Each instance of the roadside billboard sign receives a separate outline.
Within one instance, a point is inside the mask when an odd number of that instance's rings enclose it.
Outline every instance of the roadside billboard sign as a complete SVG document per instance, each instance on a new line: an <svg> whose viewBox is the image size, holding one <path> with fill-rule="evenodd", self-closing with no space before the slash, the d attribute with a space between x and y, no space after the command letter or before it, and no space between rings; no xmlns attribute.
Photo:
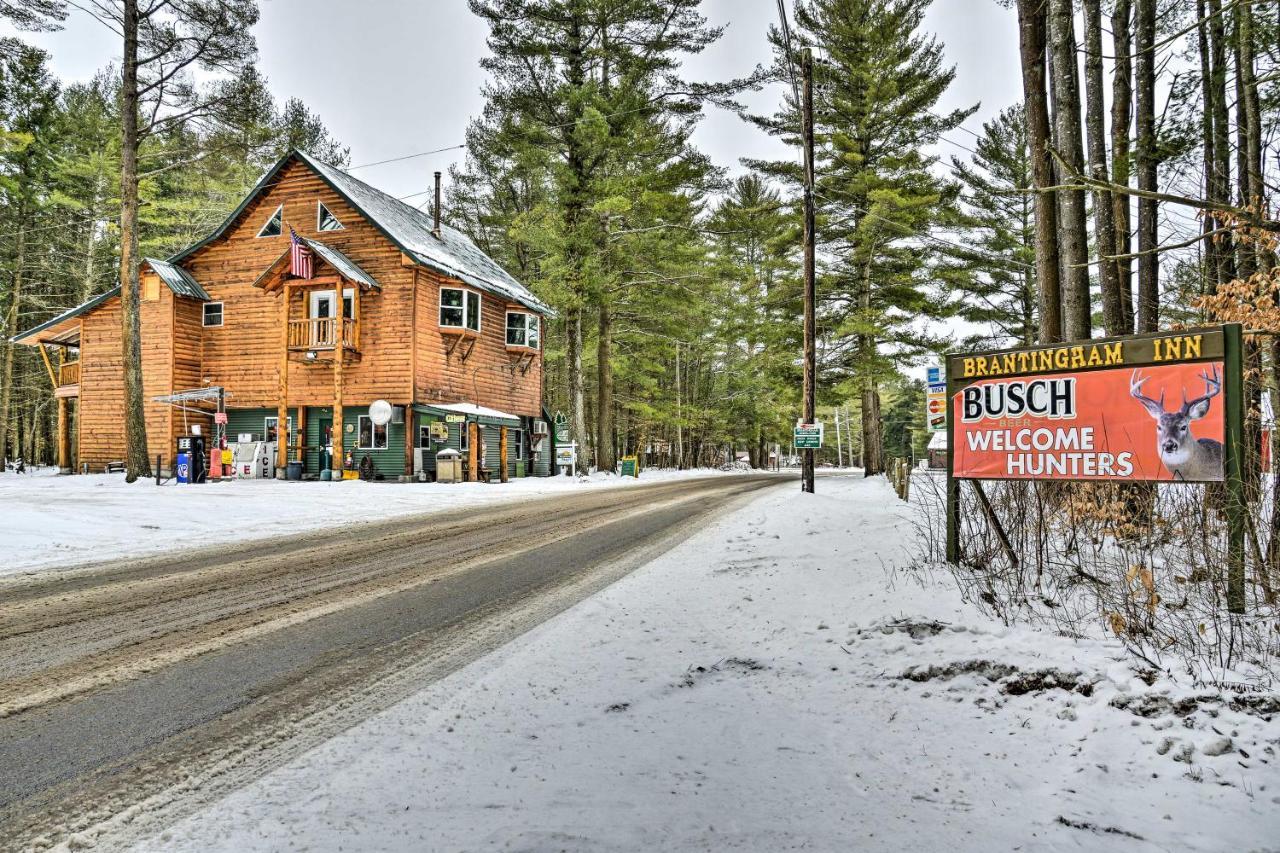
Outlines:
<svg viewBox="0 0 1280 853"><path fill-rule="evenodd" d="M960 478L1219 482L1224 478L1225 406L1224 396L1224 335L1221 328L1145 338L1075 344L1048 348L955 356L951 358L952 474Z"/></svg>
<svg viewBox="0 0 1280 853"><path fill-rule="evenodd" d="M1241 325L1231 324L1207 328L948 356L946 365L947 491L947 561L960 560L959 483L970 480L987 517L1003 538L981 485L981 480L1026 480L1224 483L1226 488L1228 607L1242 613L1245 599L1243 555L1247 511L1241 467L1244 419Z"/></svg>
<svg viewBox="0 0 1280 853"><path fill-rule="evenodd" d="M809 423L797 422L794 429L793 437L795 449L820 449L823 445L824 432L822 423Z"/></svg>

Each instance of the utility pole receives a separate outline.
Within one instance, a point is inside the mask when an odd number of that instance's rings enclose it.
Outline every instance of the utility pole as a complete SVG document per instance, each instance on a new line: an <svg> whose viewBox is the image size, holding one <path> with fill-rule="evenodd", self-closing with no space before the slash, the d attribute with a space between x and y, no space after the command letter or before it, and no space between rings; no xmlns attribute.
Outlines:
<svg viewBox="0 0 1280 853"><path fill-rule="evenodd" d="M676 428L677 434L677 470L684 470L684 450L682 426L682 399L681 376L680 341L675 341L676 347L675 369L676 375L675 380L676 384L677 408Z"/></svg>
<svg viewBox="0 0 1280 853"><path fill-rule="evenodd" d="M803 380L803 419L806 424L815 424L816 376L816 331L815 304L816 300L814 174L813 64L811 49L805 48L801 58L803 83L802 123L804 187L804 357ZM802 490L811 493L815 491L814 449L805 449L802 470Z"/></svg>

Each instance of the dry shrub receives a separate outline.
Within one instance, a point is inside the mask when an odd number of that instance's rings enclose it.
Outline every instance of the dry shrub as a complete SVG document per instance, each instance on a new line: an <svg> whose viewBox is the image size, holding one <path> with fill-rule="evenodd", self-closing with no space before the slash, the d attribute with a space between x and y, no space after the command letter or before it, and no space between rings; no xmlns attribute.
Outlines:
<svg viewBox="0 0 1280 853"><path fill-rule="evenodd" d="M1006 623L1020 621L1041 624L1074 638L1102 630L1116 635L1134 656L1157 669L1185 673L1204 683L1248 683L1270 687L1280 671L1280 621L1266 597L1257 559L1247 559L1248 606L1246 615L1231 615L1226 610L1226 522L1209 488L1193 484L1132 484L1009 481L982 483L996 521L1007 534L1007 550L970 482L960 483L960 563L950 568L967 598ZM921 562L945 562L945 478L919 475L912 498L920 510L918 525Z"/></svg>

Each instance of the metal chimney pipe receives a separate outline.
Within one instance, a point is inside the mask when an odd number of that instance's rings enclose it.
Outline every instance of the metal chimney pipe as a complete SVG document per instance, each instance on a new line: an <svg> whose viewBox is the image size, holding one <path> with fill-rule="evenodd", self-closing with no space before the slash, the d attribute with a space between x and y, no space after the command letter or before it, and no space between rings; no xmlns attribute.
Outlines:
<svg viewBox="0 0 1280 853"><path fill-rule="evenodd" d="M433 233L438 239L440 236L441 214L441 172L437 170L434 174L435 185L434 188L435 194L434 203L433 226Z"/></svg>

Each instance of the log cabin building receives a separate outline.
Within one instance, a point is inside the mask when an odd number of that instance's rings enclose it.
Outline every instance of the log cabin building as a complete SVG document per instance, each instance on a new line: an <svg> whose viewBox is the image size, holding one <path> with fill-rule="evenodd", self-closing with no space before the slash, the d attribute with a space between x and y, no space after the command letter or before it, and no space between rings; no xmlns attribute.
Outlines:
<svg viewBox="0 0 1280 853"><path fill-rule="evenodd" d="M175 404L156 400L200 389L221 388L225 401L225 429L229 440L277 441L277 468L296 460L308 475L358 465L367 457L383 477L434 471L436 450L452 446L468 461L470 477L505 467L507 477L550 473L552 453L542 403L542 322L552 311L461 233L440 222L438 173L435 211L421 211L301 151L283 156L213 234L167 260L145 259L140 274L142 349L148 454L169 467L177 440L197 424L213 435L214 413L208 403ZM59 404L59 466L99 472L126 456L119 286L14 338L19 343L40 346ZM395 406L389 424L375 423L368 407L381 399ZM295 232L309 268L299 275L291 251Z"/></svg>

